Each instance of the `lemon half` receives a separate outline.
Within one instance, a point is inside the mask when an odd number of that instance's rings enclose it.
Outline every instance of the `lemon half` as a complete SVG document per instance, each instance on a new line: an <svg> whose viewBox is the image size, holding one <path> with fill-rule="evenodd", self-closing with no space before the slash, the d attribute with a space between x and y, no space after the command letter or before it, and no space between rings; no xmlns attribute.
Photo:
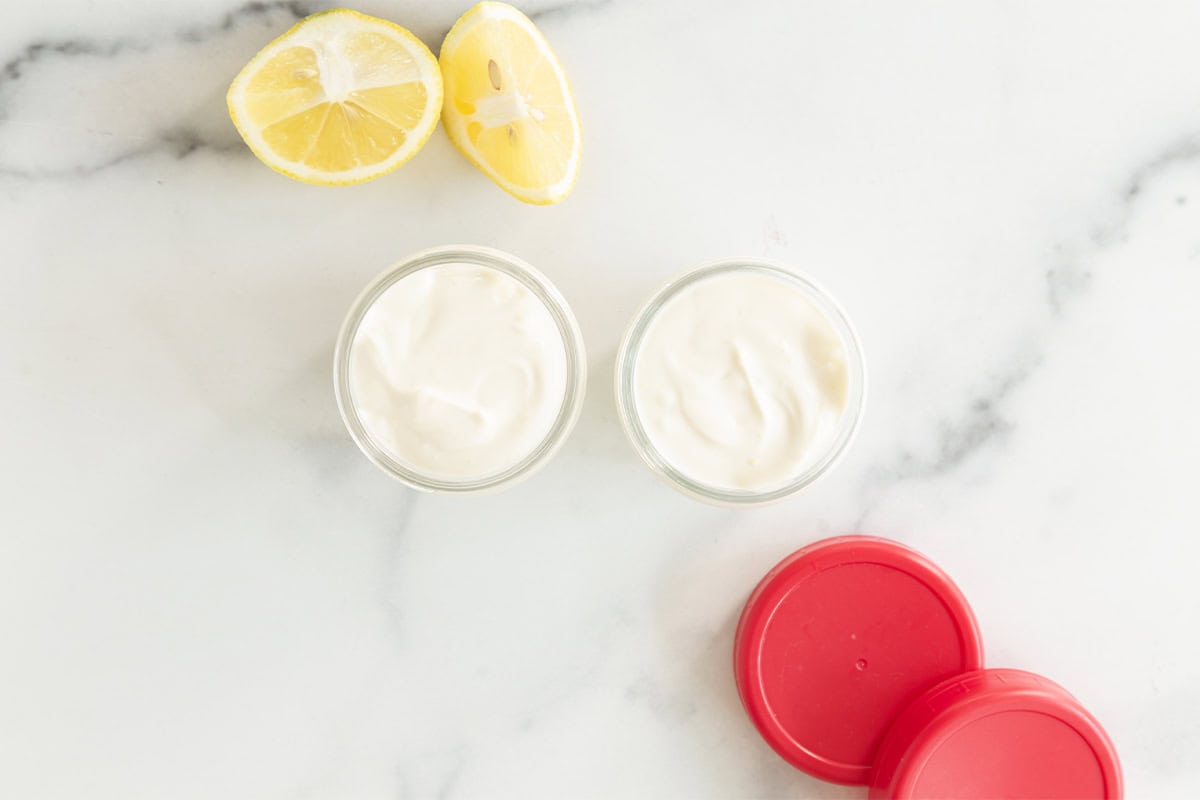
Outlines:
<svg viewBox="0 0 1200 800"><path fill-rule="evenodd" d="M440 62L446 90L442 118L452 143L499 186L525 203L552 204L566 198L577 179L580 164L581 134L576 108L563 68L541 32L523 13L505 3L481 2L462 16L452 28L441 47Z"/></svg>
<svg viewBox="0 0 1200 800"><path fill-rule="evenodd" d="M261 50L235 78L226 94L230 115L240 134L258 158L275 170L302 182L325 185L344 185L370 180L398 168L420 149L436 127L442 103L442 80L437 61L427 47L407 30L390 22L346 9L336 9L309 16Z"/></svg>

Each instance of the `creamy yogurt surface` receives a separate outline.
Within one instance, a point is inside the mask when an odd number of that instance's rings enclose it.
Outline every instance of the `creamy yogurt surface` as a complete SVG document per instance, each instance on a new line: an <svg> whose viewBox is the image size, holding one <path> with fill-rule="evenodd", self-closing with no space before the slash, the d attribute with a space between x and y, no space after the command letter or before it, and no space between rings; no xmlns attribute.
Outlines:
<svg viewBox="0 0 1200 800"><path fill-rule="evenodd" d="M814 303L803 286L769 272L747 269L718 272L679 289L656 313L643 335L635 359L632 394L636 413L651 444L671 466L695 482L722 490L767 491L791 483L833 447L848 403L848 346L825 312Z"/></svg>
<svg viewBox="0 0 1200 800"><path fill-rule="evenodd" d="M396 281L374 301L361 320L349 351L349 384L352 403L369 437L393 458L425 476L466 482L494 476L520 463L545 439L558 417L567 389L567 350L561 333L549 309L527 286L499 269L465 263L446 263L426 267Z"/></svg>

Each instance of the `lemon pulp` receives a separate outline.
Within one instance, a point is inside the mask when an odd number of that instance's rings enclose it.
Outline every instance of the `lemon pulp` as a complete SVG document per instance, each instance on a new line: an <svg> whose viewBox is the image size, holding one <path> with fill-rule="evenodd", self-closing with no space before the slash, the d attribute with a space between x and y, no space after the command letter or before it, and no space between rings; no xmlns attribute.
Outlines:
<svg viewBox="0 0 1200 800"><path fill-rule="evenodd" d="M378 177L400 166L418 151L436 126L442 100L442 81L436 61L428 49L407 30L386 21L345 9L337 9L307 17L256 55L234 79L227 96L231 118L248 145L270 168L302 181L321 184L356 183Z"/></svg>
<svg viewBox="0 0 1200 800"><path fill-rule="evenodd" d="M452 142L493 181L522 201L541 204L554 203L566 197L575 183L579 170L581 138L577 112L563 68L539 29L518 10L501 2L482 2L467 12L454 26L443 43L440 60L445 89L443 120Z"/></svg>

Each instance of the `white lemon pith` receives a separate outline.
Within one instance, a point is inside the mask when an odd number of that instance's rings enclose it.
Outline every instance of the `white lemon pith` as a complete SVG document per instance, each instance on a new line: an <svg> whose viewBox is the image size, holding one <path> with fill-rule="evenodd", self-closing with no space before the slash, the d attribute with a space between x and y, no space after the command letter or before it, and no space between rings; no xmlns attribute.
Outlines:
<svg viewBox="0 0 1200 800"><path fill-rule="evenodd" d="M442 81L437 62L427 47L408 31L392 23L345 9L335 9L305 18L257 54L235 78L226 96L231 118L251 150L270 168L303 182L330 185L357 183L379 177L406 162L421 148L437 125L442 103Z"/></svg>
<svg viewBox="0 0 1200 800"><path fill-rule="evenodd" d="M576 181L580 164L581 136L576 109L563 68L538 28L524 14L504 3L482 2L467 12L454 26L443 43L440 60L445 87L445 99L442 118L451 141L495 183L522 201L539 204L555 203L567 196Z"/></svg>

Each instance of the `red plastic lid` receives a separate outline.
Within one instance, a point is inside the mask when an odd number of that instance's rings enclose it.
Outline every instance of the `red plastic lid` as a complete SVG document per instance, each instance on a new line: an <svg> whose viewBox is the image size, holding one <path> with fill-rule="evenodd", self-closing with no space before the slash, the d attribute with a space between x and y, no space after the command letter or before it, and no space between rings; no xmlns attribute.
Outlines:
<svg viewBox="0 0 1200 800"><path fill-rule="evenodd" d="M992 669L952 678L929 690L899 717L880 748L869 797L878 800L955 797L964 800L1091 798L1117 799L1122 796L1122 777L1115 749L1097 721L1065 689L1040 676L1018 670Z"/></svg>
<svg viewBox="0 0 1200 800"><path fill-rule="evenodd" d="M943 572L919 553L887 539L853 536L823 540L790 555L763 579L747 602L738 626L734 647L735 675L744 707L762 736L787 761L817 778L846 784L868 784L877 748L891 724L910 703L942 680L982 667L982 645L974 616L960 591Z"/></svg>

